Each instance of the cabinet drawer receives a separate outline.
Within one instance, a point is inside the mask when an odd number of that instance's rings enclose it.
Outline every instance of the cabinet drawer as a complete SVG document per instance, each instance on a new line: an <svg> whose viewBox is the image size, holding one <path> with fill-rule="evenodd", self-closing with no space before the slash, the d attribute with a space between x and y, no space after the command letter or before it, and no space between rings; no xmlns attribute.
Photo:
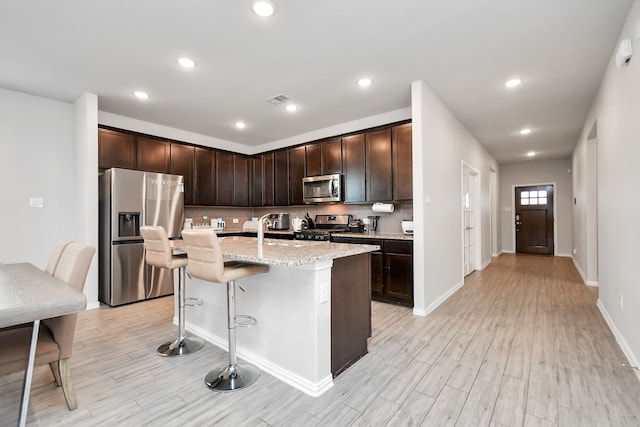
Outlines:
<svg viewBox="0 0 640 427"><path fill-rule="evenodd" d="M413 242L409 241L385 240L384 243L384 252L387 253L410 254L412 254Z"/></svg>

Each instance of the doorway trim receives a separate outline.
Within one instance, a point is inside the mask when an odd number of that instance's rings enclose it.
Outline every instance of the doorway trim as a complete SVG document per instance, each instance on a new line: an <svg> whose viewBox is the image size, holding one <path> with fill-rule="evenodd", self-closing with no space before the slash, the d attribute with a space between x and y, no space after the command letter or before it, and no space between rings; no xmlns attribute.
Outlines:
<svg viewBox="0 0 640 427"><path fill-rule="evenodd" d="M473 177L473 192L475 205L473 218L474 226L473 238L475 243L474 248L472 268L471 272L482 269L482 225L481 218L482 206L481 183L481 175L480 171L473 167L462 159L461 166L460 208L461 216L461 237L462 261L461 265L462 277L466 277L465 264L465 192L465 172L469 171Z"/></svg>
<svg viewBox="0 0 640 427"><path fill-rule="evenodd" d="M541 186L550 185L554 187L553 198L553 228L554 234L553 238L554 242L554 251L553 256L557 255L558 248L557 237L558 239L557 220L557 182L538 182L536 183L513 184L511 192L511 236L513 253L517 253L516 242L516 232L515 217L516 211L515 207L516 203L515 196L515 189L518 187Z"/></svg>

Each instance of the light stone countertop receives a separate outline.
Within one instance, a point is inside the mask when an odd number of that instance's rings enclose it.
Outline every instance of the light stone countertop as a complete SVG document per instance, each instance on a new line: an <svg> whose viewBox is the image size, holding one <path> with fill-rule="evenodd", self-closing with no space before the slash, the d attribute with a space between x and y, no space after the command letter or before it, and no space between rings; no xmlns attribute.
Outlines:
<svg viewBox="0 0 640 427"><path fill-rule="evenodd" d="M376 239L399 240L404 240L413 241L413 234L395 233L391 233L375 232L369 233L365 232L361 233L351 232L339 232L337 233L332 233L332 236L339 237L359 238L364 239Z"/></svg>
<svg viewBox="0 0 640 427"><path fill-rule="evenodd" d="M256 237L228 236L219 238L225 260L251 262L276 266L293 267L320 261L356 255L380 250L379 245L367 245L309 241L270 239L265 239L263 247L258 247ZM179 249L184 247L184 242L180 240L172 240L172 245Z"/></svg>

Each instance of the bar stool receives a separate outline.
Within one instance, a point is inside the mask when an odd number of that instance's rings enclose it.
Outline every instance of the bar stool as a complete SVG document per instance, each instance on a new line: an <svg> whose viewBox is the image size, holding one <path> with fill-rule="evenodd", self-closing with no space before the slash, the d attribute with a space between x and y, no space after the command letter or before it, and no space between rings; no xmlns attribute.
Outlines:
<svg viewBox="0 0 640 427"><path fill-rule="evenodd" d="M254 317L235 315L235 292L236 280L256 274L269 272L269 265L247 263L234 261L224 262L220 243L214 231L210 229L199 229L197 230L183 230L182 234L188 257L188 271L190 276L217 283L227 283L227 317L229 352L229 361L227 367L220 371L211 371L205 378L205 382L208 387L217 391L232 391L240 389L249 385L256 381L259 375L259 369L250 363L238 364L236 358L236 326L249 326L256 323Z"/></svg>
<svg viewBox="0 0 640 427"><path fill-rule="evenodd" d="M204 340L198 337L187 337L185 330L185 306L189 305L192 306L200 305L201 301L190 297L189 300L197 301L187 304L185 294L185 272L188 259L184 256L174 256L165 229L160 226L142 226L140 231L144 239L145 255L146 262L150 265L161 268L173 270L179 267L178 291L176 297L178 305L178 336L176 340L166 342L158 347L157 353L162 356L179 356L193 353L204 347Z"/></svg>

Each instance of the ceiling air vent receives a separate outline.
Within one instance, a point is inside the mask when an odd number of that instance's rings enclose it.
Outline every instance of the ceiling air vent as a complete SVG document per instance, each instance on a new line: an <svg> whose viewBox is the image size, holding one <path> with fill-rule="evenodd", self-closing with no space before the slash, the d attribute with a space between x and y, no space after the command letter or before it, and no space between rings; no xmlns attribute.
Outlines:
<svg viewBox="0 0 640 427"><path fill-rule="evenodd" d="M277 105L282 103L291 99L291 98L283 94L280 94L267 99L265 100L273 105Z"/></svg>

